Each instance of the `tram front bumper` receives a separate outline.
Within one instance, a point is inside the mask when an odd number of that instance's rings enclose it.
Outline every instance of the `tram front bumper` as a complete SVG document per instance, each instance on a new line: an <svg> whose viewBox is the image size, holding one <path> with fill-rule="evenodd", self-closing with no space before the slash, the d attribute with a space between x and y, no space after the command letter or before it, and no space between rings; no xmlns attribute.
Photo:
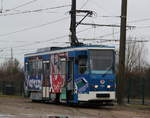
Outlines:
<svg viewBox="0 0 150 118"><path fill-rule="evenodd" d="M91 92L93 91L89 92L88 94L78 94L78 100L81 101L93 101L91 100L96 101L114 101L116 97L114 96L116 96L114 90L113 92L111 91L112 92L108 91L98 92Z"/></svg>

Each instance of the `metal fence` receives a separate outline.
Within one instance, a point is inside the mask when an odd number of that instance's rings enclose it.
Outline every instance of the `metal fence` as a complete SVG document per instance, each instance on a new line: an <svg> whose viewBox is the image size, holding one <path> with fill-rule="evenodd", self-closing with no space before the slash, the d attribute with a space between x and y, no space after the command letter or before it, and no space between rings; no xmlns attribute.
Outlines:
<svg viewBox="0 0 150 118"><path fill-rule="evenodd" d="M126 102L129 104L141 104L150 105L150 78L147 78L138 76L134 76L126 79L125 87L126 93L125 91L126 98Z"/></svg>
<svg viewBox="0 0 150 118"><path fill-rule="evenodd" d="M150 105L150 78L149 76L145 77L140 76L136 75L132 76L131 76L125 79L125 91L124 96L125 94L125 99L126 103L131 104L141 104ZM21 96L24 95L24 79L20 79L11 81L9 81L5 79L1 79L0 82L0 94L7 95L17 95ZM17 78L19 78L18 76ZM7 81L4 81L5 80Z"/></svg>
<svg viewBox="0 0 150 118"><path fill-rule="evenodd" d="M23 85L23 81L15 81L17 82L11 81L0 81L0 94L3 95L13 95L22 96L24 94L24 90L22 89L24 89Z"/></svg>

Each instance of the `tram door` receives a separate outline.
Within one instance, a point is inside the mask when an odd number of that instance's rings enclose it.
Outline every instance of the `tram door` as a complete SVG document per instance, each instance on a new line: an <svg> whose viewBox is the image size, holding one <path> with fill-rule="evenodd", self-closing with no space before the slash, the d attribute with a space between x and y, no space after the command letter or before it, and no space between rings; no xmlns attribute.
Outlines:
<svg viewBox="0 0 150 118"><path fill-rule="evenodd" d="M67 100L68 102L73 100L74 86L74 62L73 58L69 58L68 65L68 69L66 70L68 70L67 74L68 72L67 86Z"/></svg>
<svg viewBox="0 0 150 118"><path fill-rule="evenodd" d="M49 86L50 81L49 83L50 69L50 62L48 61L43 61L43 98L45 99L49 99L49 90L50 86L49 88L50 84Z"/></svg>

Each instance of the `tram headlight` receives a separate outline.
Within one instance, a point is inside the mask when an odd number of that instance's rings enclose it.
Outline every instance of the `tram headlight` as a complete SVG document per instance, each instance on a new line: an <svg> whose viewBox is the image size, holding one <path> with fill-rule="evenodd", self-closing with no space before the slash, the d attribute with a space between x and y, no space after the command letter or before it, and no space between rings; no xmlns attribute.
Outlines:
<svg viewBox="0 0 150 118"><path fill-rule="evenodd" d="M100 86L96 85L95 84L94 88L98 88Z"/></svg>
<svg viewBox="0 0 150 118"><path fill-rule="evenodd" d="M109 85L107 85L107 88L111 88L111 86Z"/></svg>

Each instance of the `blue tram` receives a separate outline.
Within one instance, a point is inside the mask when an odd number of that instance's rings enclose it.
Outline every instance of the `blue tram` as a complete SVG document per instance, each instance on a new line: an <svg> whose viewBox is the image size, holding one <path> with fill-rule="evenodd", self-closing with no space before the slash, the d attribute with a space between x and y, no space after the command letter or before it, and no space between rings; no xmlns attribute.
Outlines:
<svg viewBox="0 0 150 118"><path fill-rule="evenodd" d="M55 48L57 47L48 48L48 50L40 50L35 53L25 54L25 92L29 95L32 100L55 101L55 102L70 103L76 104L82 102L95 102L100 103L107 102L111 102L115 100L116 88L115 64L115 51L114 47L104 46L80 46L82 47Z"/></svg>

